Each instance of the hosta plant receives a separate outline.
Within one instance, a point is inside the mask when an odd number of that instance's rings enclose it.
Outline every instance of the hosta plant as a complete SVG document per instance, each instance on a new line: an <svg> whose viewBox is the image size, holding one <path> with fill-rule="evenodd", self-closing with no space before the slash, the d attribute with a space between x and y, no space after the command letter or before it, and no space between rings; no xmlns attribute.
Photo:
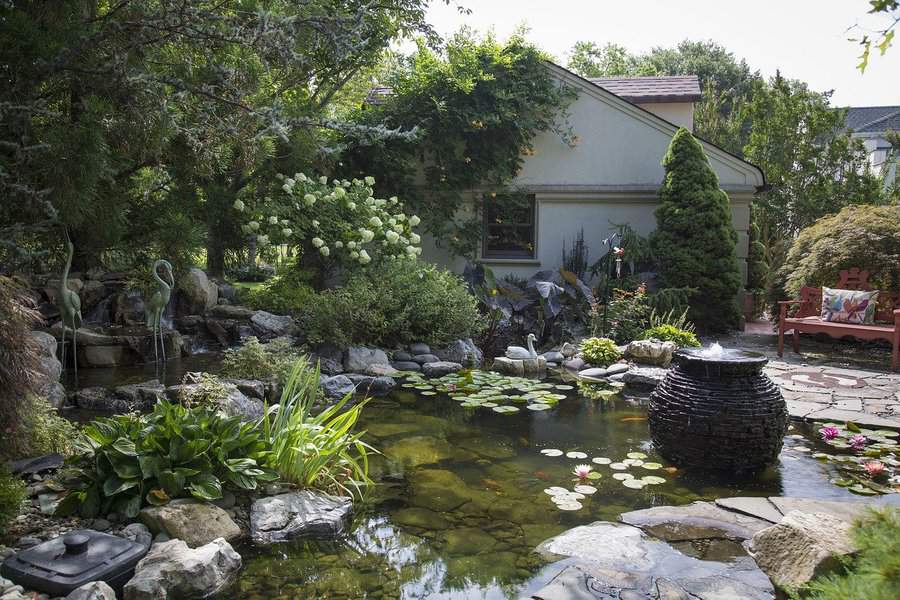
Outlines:
<svg viewBox="0 0 900 600"><path fill-rule="evenodd" d="M588 362L595 365L608 365L617 361L621 358L621 353L613 340L606 338L595 338L584 339L581 344L580 348L583 359Z"/></svg>
<svg viewBox="0 0 900 600"><path fill-rule="evenodd" d="M129 518L135 517L143 505L163 505L173 498L188 497L209 501L221 498L224 486L245 490L255 490L260 482L278 479L274 473L260 467L259 462L265 459L267 452L266 444L253 424L242 423L239 417L224 417L207 407L189 408L162 402L148 415L124 415L98 419L84 428L82 435L76 442L76 455L68 460L60 481L68 491L57 508L57 515L78 513L85 517L116 512Z"/></svg>

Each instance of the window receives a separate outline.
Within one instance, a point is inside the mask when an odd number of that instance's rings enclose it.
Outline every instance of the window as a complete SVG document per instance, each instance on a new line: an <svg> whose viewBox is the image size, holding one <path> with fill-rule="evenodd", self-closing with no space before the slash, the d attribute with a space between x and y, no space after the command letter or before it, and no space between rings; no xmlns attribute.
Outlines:
<svg viewBox="0 0 900 600"><path fill-rule="evenodd" d="M484 202L485 222L482 257L487 258L514 259L533 259L535 255L535 195L516 194L498 195L486 196Z"/></svg>

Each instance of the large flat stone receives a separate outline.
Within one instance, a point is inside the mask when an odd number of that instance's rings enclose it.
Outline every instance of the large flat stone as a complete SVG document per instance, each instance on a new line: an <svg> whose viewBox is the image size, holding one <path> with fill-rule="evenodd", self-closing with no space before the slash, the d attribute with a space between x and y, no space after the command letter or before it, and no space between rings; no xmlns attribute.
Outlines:
<svg viewBox="0 0 900 600"><path fill-rule="evenodd" d="M722 538L736 540L744 540L752 538L754 534L771 525L769 521L725 509L709 502L697 502L684 506L663 506L624 513L620 517L622 522L638 527L656 537L672 542L716 538Z"/></svg>
<svg viewBox="0 0 900 600"><path fill-rule="evenodd" d="M194 598L205 598L213 595L225 586L240 569L242 563L241 556L223 539L219 538L197 549L190 549L183 540L171 540L153 545L147 555L136 565L134 577L124 586L124 600L170 600Z"/></svg>
<svg viewBox="0 0 900 600"><path fill-rule="evenodd" d="M734 511L745 514L774 523L779 522L783 515L768 498L761 497L734 497L730 498L722 498L715 501L717 505L728 510Z"/></svg>
<svg viewBox="0 0 900 600"><path fill-rule="evenodd" d="M170 538L183 540L189 547L196 548L208 544L219 537L232 542L241 536L241 530L224 509L212 504L197 502L186 502L157 507L146 507L140 511L140 520L154 533L166 533Z"/></svg>
<svg viewBox="0 0 900 600"><path fill-rule="evenodd" d="M848 410L843 410L836 408L825 408L805 415L807 419L822 421L834 421L841 422L852 421L861 426L879 428L883 427L894 428L900 427L900 419L885 418L867 413Z"/></svg>
<svg viewBox="0 0 900 600"><path fill-rule="evenodd" d="M772 503L783 515L793 511L801 511L807 513L821 513L828 514L849 522L862 515L870 505L864 502L825 501L801 498L783 497L770 497L769 499Z"/></svg>
<svg viewBox="0 0 900 600"><path fill-rule="evenodd" d="M344 531L352 509L352 501L348 498L338 497L311 490L301 491L262 498L252 503L250 515L251 537L254 543L265 544L281 542L303 537L333 537Z"/></svg>

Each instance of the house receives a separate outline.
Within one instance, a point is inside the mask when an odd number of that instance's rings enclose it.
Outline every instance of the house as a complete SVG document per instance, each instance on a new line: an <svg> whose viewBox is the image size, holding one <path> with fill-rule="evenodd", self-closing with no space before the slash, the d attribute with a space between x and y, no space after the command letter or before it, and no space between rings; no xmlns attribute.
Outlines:
<svg viewBox="0 0 900 600"><path fill-rule="evenodd" d="M498 276L511 275L526 278L541 270L561 267L564 244L569 249L582 228L591 263L606 253L600 242L612 233L614 224L627 223L641 235L649 235L656 227L655 210L664 173L661 162L678 127L692 128L693 103L701 98L697 77L665 77L587 80L553 63L547 64L558 81L575 89L579 96L569 107L569 122L580 141L573 148L551 132L541 132L534 141L534 154L526 157L521 171L510 186L516 194L493 196L480 189L470 192L473 201L460 217L472 219L476 198L484 198L483 233L477 259L491 267ZM751 201L766 182L761 169L712 144L701 141L710 162L731 202L734 224L739 236L737 252L746 276ZM467 260L452 256L439 240L423 239L423 257L461 273Z"/></svg>
<svg viewBox="0 0 900 600"><path fill-rule="evenodd" d="M878 106L874 107L850 107L846 109L845 126L853 138L857 138L862 140L868 152L869 162L873 172L877 174L884 174L886 187L892 186L896 180L897 174L898 151L892 150L892 146L887 137L887 132L891 131L900 133L900 106Z"/></svg>

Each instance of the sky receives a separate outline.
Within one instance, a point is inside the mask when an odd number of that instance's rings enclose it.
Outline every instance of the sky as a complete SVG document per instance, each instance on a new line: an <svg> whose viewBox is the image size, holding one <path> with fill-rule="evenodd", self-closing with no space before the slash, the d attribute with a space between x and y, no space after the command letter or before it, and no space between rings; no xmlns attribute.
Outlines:
<svg viewBox="0 0 900 600"><path fill-rule="evenodd" d="M860 37L847 29L854 25L872 30L886 21L866 14L869 7L867 0L754 0L738 2L731 0L618 0L453 0L450 7L436 0L429 9L429 21L441 35L449 35L465 24L482 32L492 30L501 38L506 38L523 24L528 28L528 38L565 65L575 41L621 44L633 52L643 52L655 46L672 47L684 39L715 41L731 50L737 58L744 58L752 69L768 76L780 69L784 76L806 81L812 89L819 91L833 90L832 104L838 106L900 105L900 35L883 57L875 49L864 75L856 69L860 48L848 37ZM458 3L472 10L470 15L461 15L454 6Z"/></svg>

